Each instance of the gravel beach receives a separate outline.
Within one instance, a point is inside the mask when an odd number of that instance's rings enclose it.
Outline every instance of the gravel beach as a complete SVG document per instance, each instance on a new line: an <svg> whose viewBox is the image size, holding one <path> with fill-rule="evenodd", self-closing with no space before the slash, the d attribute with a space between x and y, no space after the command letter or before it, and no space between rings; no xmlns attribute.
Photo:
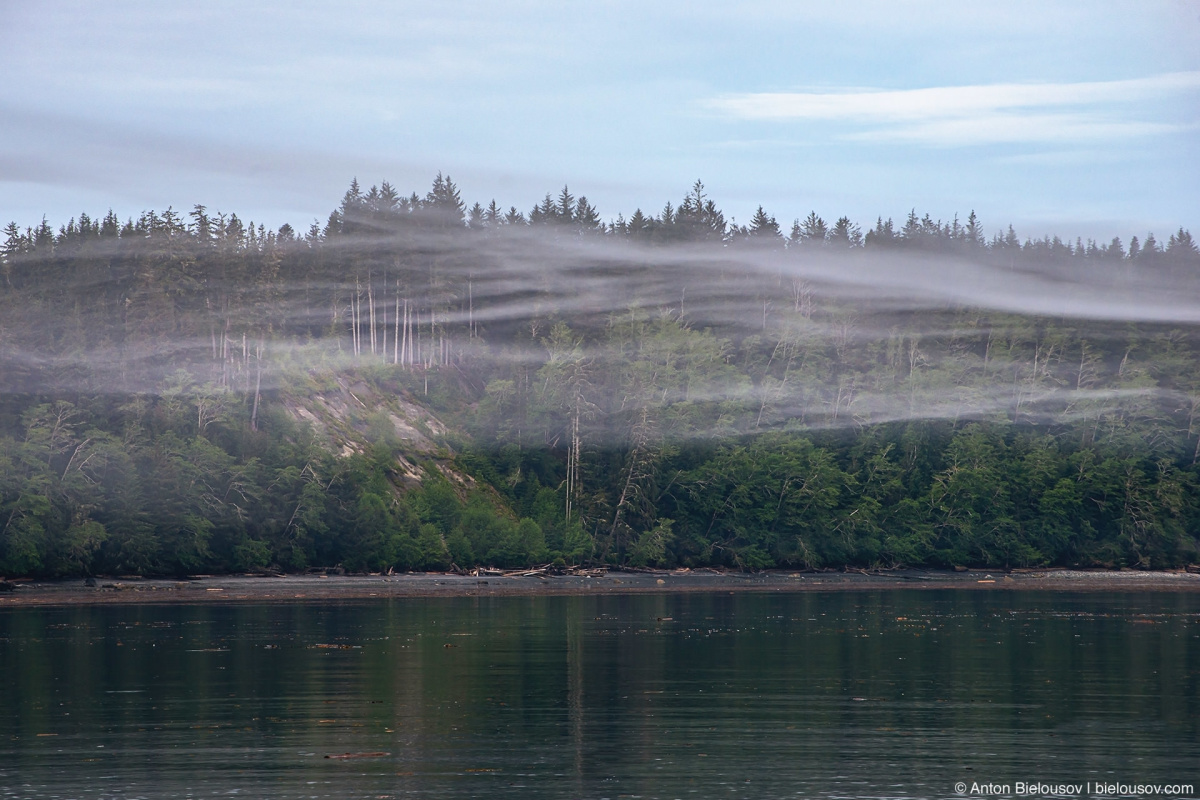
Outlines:
<svg viewBox="0 0 1200 800"><path fill-rule="evenodd" d="M429 573L382 575L193 576L186 579L119 577L96 578L92 587L82 580L47 581L17 580L0 587L0 607L55 605L341 601L412 597L579 595L695 592L801 592L908 589L922 590L949 589L992 591L1147 592L1200 592L1200 574L1181 571L1122 571L1045 569L1005 571L970 570L965 572L901 570L887 571L812 572L776 570L753 573L725 572L705 569L643 572L597 571L590 575L541 573L537 571L476 575Z"/></svg>

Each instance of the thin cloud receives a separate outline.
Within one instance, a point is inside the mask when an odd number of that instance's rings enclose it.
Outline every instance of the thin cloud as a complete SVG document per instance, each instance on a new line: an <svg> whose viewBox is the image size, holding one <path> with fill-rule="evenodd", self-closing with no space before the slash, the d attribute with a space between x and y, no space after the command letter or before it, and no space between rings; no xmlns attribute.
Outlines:
<svg viewBox="0 0 1200 800"><path fill-rule="evenodd" d="M1067 83L977 85L900 90L856 90L836 92L752 93L726 95L705 101L705 106L730 118L749 121L812 121L851 124L866 128L846 134L846 139L904 141L941 145L1023 142L1067 142L1138 137L1178 132L1191 126L1133 119L1122 106L1200 89L1200 71L1167 74L1132 80Z"/></svg>
<svg viewBox="0 0 1200 800"><path fill-rule="evenodd" d="M1161 123L1113 120L1086 114L986 114L974 117L946 119L847 134L845 138L855 141L904 141L944 146L1040 142L1061 144L1141 137L1181 132L1192 126Z"/></svg>

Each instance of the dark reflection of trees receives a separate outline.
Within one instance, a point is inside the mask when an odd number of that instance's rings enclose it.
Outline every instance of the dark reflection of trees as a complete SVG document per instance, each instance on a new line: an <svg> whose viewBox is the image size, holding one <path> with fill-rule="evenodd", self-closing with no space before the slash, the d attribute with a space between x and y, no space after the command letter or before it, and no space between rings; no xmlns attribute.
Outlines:
<svg viewBox="0 0 1200 800"><path fill-rule="evenodd" d="M1030 592L877 592L446 599L322 605L150 606L7 610L0 614L0 755L10 776L70 768L79 777L117 772L123 779L173 787L204 773L206 780L267 786L338 779L383 790L501 792L524 780L531 796L586 795L613 782L623 793L658 792L677 780L700 786L751 779L767 794L787 782L891 779L933 785L956 768L971 766L979 776L1084 779L1096 769L1122 770L1131 777L1184 780L1183 766L1200 754L1200 648L1193 630L1200 611L1189 594L1049 595ZM341 765L322 756L376 750L392 756Z"/></svg>

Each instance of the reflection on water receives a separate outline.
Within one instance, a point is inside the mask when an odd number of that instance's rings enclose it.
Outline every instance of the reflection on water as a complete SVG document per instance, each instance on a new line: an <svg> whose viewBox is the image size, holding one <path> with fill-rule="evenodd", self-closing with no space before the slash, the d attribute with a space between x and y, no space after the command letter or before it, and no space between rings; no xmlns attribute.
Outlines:
<svg viewBox="0 0 1200 800"><path fill-rule="evenodd" d="M345 604L9 609L0 615L0 797L438 797L587 798L951 797L956 782L1081 781L1200 783L1200 598L1190 595L1057 595L1036 593L877 591L860 593L424 599Z"/></svg>

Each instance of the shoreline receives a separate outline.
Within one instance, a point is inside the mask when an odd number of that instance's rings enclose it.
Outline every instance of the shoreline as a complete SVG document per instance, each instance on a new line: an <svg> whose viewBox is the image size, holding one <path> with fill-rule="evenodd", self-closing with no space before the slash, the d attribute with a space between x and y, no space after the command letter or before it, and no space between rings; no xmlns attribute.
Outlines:
<svg viewBox="0 0 1200 800"><path fill-rule="evenodd" d="M13 590L0 592L0 608L139 604L264 603L366 601L400 598L534 596L581 596L627 594L866 591L911 589L934 590L1097 592L1200 592L1200 574L1178 571L1034 569L1009 572L978 570L961 572L914 570L871 572L802 572L782 570L748 573L689 570L631 572L611 571L588 575L546 575L534 571L501 575L463 575L451 573L410 573L391 575L196 576L188 579L134 578L97 579L95 588L87 586L84 580L41 581L23 580L12 582Z"/></svg>

